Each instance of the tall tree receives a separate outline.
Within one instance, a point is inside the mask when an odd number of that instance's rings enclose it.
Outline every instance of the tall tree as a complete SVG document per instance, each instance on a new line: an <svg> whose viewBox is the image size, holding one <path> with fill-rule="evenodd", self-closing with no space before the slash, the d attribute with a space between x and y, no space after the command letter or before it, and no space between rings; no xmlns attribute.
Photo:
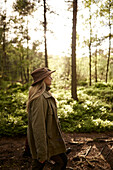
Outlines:
<svg viewBox="0 0 113 170"><path fill-rule="evenodd" d="M91 86L92 72L91 74L92 66L92 13L91 8L92 4L92 0L85 0L87 1L82 1L86 9L87 7L89 11L89 16L87 20L88 22L89 27L88 25L89 29L88 27L89 32L89 36L88 40L83 41L86 42L84 43L88 45L89 53L89 86Z"/></svg>
<svg viewBox="0 0 113 170"><path fill-rule="evenodd" d="M2 73L3 79L6 77L7 63L6 48L6 37L7 25L6 18L6 14L7 10L6 12L6 6L7 0L3 1L5 2L5 10L4 10L2 15L1 16L2 30Z"/></svg>
<svg viewBox="0 0 113 170"><path fill-rule="evenodd" d="M109 33L103 37L105 38L103 39L108 39L109 43L108 54L107 60L106 73L105 81L107 84L108 79L109 67L111 52L111 36L112 38L111 33L111 26L113 19L113 11L112 13L113 9L113 1L111 0L105 0L103 4L103 0L101 3L100 10L100 16L104 19L103 24L104 22L104 27L105 25L109 27Z"/></svg>
<svg viewBox="0 0 113 170"><path fill-rule="evenodd" d="M109 44L108 57L107 63L106 76L106 82L107 84L108 76L109 68L109 64L111 52L111 0L109 0L108 11L109 25ZM112 4L113 6L113 3Z"/></svg>
<svg viewBox="0 0 113 170"><path fill-rule="evenodd" d="M32 2L29 0L23 0L25 1L21 0L16 0L16 4L15 2L13 6L16 12L17 10L19 13L19 15L26 16L27 16L27 26L26 37L25 37L27 41L27 82L29 82L29 42L30 38L28 32L29 34L28 23L28 16L31 15L32 11L33 12L35 5L35 4L32 0Z"/></svg>
<svg viewBox="0 0 113 170"><path fill-rule="evenodd" d="M28 66L29 63L27 54L29 53L27 51L28 45L27 43L27 48L24 48L23 43L25 43L26 40L28 35L27 33L27 29L23 27L25 27L25 21L24 17L20 16L18 17L16 17L12 18L13 23L13 27L12 25L13 28L14 26L13 31L15 34L15 36L11 41L12 44L15 44L18 50L18 54L17 55L19 59L18 62L18 72L21 78L20 82L21 81L23 83L28 82L28 74L26 70L27 70Z"/></svg>
<svg viewBox="0 0 113 170"><path fill-rule="evenodd" d="M92 36L92 28L91 23L92 19L91 8L91 0L89 2L89 20L90 30L89 43L89 84L91 87L91 50Z"/></svg>
<svg viewBox="0 0 113 170"><path fill-rule="evenodd" d="M97 84L97 48L96 46L95 55L95 81Z"/></svg>
<svg viewBox="0 0 113 170"><path fill-rule="evenodd" d="M47 35L46 37L47 27L46 14L46 0L43 0L44 4L44 37L45 51L45 67L48 67L48 62L47 49Z"/></svg>
<svg viewBox="0 0 113 170"><path fill-rule="evenodd" d="M72 36L72 85L71 90L72 98L76 100L78 100L77 95L77 83L76 68L76 33L77 19L77 0L73 0L73 21Z"/></svg>
<svg viewBox="0 0 113 170"><path fill-rule="evenodd" d="M2 21L3 25L2 36L3 46L2 44L3 50L2 48L3 53L1 54L3 54L2 58L2 62L3 66L2 64L3 71L2 69L3 73L3 78L5 76L6 64L6 12L3 16L2 14Z"/></svg>

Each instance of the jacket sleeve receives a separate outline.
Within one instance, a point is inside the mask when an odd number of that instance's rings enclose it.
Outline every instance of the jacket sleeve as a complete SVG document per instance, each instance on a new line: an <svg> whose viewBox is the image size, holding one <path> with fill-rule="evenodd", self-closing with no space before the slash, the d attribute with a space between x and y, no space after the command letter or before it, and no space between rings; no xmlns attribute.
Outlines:
<svg viewBox="0 0 113 170"><path fill-rule="evenodd" d="M32 121L32 126L34 139L37 152L37 159L41 161L43 161L47 160L47 147L46 130L46 122L47 106L47 102L45 98L44 98L43 95L40 96L36 99L33 101L31 109Z"/></svg>

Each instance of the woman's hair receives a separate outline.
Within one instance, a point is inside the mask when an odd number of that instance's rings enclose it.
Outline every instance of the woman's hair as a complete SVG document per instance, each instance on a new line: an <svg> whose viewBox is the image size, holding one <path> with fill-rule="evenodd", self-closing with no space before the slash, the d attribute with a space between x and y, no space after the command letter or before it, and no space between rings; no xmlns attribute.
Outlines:
<svg viewBox="0 0 113 170"><path fill-rule="evenodd" d="M30 87L29 89L29 93L27 105L27 111L29 111L30 105L31 102L38 97L45 91L46 87L45 83L43 82L45 81L41 81L39 82L35 85Z"/></svg>

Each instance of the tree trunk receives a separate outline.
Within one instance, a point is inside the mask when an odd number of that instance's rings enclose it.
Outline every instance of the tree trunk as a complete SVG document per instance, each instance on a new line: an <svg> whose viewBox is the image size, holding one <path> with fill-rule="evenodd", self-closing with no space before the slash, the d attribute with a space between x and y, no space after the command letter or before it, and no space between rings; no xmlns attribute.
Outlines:
<svg viewBox="0 0 113 170"><path fill-rule="evenodd" d="M3 28L2 36L3 42L2 48L3 52L2 59L2 72L3 78L4 80L8 80L8 78L7 74L9 70L8 70L7 66L7 62L6 47L6 30L7 32L6 27L7 27L6 18L7 16L6 11L7 13L6 4L7 0L4 0L5 4L5 9L2 16Z"/></svg>
<svg viewBox="0 0 113 170"><path fill-rule="evenodd" d="M25 80L26 83L27 81L27 77L24 66L23 68L23 73Z"/></svg>
<svg viewBox="0 0 113 170"><path fill-rule="evenodd" d="M22 67L20 71L21 80L22 84L24 82L23 79L23 72Z"/></svg>
<svg viewBox="0 0 113 170"><path fill-rule="evenodd" d="M19 47L20 55L20 67L19 72L22 84L23 82L24 84L24 80L23 69L23 65L24 57L23 50L24 52L23 47L21 44L22 43L19 43Z"/></svg>
<svg viewBox="0 0 113 170"><path fill-rule="evenodd" d="M110 20L111 14L110 12L111 6L110 0L109 1L109 46L108 57L107 64L106 77L106 84L108 79L109 65L110 58L111 44L111 18Z"/></svg>
<svg viewBox="0 0 113 170"><path fill-rule="evenodd" d="M91 37L92 33L91 24L91 5L90 3L89 10L89 16L90 14L89 19L90 29L90 33L89 46L89 84L91 87L91 40L92 42Z"/></svg>
<svg viewBox="0 0 113 170"><path fill-rule="evenodd" d="M96 46L95 57L95 81L97 84L97 48Z"/></svg>
<svg viewBox="0 0 113 170"><path fill-rule="evenodd" d="M77 97L77 83L76 68L76 32L77 18L77 0L73 0L73 22L72 37L72 86L71 90L72 96L73 99L78 100Z"/></svg>
<svg viewBox="0 0 113 170"><path fill-rule="evenodd" d="M44 0L44 37L45 51L45 67L48 67L48 62L47 49L47 39L46 34L47 28L45 27L47 27L46 14L46 0Z"/></svg>
<svg viewBox="0 0 113 170"><path fill-rule="evenodd" d="M7 70L6 72L7 68L7 62L6 49L6 11L5 9L4 14L2 17L3 28L2 35L2 48L3 52L2 57L2 66L1 64L2 68L2 74L4 79L6 79L7 75L6 77Z"/></svg>
<svg viewBox="0 0 113 170"><path fill-rule="evenodd" d="M6 23L4 21L3 26L3 75L5 75L6 69L6 43L5 38L6 40L5 36L6 30Z"/></svg>
<svg viewBox="0 0 113 170"><path fill-rule="evenodd" d="M29 49L28 42L29 44L28 40L29 38L28 31L28 17L27 19L27 82L29 82Z"/></svg>

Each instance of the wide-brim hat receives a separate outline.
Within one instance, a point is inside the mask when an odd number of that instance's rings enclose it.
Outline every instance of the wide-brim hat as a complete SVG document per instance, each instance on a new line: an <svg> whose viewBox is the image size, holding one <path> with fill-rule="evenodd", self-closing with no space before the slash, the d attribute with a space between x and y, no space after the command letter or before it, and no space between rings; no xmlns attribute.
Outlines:
<svg viewBox="0 0 113 170"><path fill-rule="evenodd" d="M33 76L34 82L32 83L32 87L33 86L39 82L44 79L48 76L54 72L56 72L54 71L56 70L52 71L49 69L45 67L46 68L38 68L34 70L31 74L32 78Z"/></svg>

